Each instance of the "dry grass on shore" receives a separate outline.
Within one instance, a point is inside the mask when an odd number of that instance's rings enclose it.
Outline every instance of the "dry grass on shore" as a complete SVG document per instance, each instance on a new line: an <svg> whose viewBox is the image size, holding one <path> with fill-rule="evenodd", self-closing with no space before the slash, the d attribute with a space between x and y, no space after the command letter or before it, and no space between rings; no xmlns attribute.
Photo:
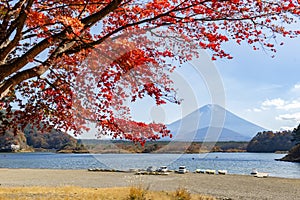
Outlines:
<svg viewBox="0 0 300 200"><path fill-rule="evenodd" d="M187 195L187 194L182 195L182 191L184 193L184 190L180 189L174 192L159 191L150 191L139 187L125 188L85 188L74 186L64 186L62 187L0 187L0 200L12 199L19 200L23 199L30 200L32 199L37 200L48 200L52 199L63 200L75 200L79 199L100 200L120 200L157 200L155 199L162 200L215 200L215 198L207 196L192 194Z"/></svg>

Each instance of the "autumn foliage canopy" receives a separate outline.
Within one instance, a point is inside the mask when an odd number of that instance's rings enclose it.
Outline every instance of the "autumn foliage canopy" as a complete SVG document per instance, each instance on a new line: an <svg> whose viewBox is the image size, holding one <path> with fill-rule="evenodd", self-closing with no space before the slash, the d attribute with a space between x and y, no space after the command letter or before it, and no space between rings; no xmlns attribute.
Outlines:
<svg viewBox="0 0 300 200"><path fill-rule="evenodd" d="M123 138L142 143L148 139L156 139L170 135L164 124L136 122L131 117L127 102L133 102L146 96L151 96L158 105L168 102L178 103L174 89L168 75L174 68L172 61L182 63L198 56L197 49L206 49L210 51L213 59L220 58L233 58L222 47L223 43L230 41L249 43L253 48L275 51L276 36L294 37L300 34L299 30L287 29L300 15L299 0L152 0L10 0L0 0L0 104L0 131L23 129L29 124L42 129L54 128L64 131L80 134L88 128L87 124L91 123L96 124L99 135L110 135L114 138Z"/></svg>

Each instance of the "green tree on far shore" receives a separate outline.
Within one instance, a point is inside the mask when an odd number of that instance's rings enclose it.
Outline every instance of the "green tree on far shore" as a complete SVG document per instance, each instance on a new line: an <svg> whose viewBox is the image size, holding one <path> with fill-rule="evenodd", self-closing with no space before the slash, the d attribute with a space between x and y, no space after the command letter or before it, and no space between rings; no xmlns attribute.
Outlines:
<svg viewBox="0 0 300 200"><path fill-rule="evenodd" d="M292 135L293 133L293 139L291 140L295 142L295 146L289 151L288 155L287 155L279 160L281 160L281 161L298 162L300 163L300 125L299 123L298 127L293 130Z"/></svg>
<svg viewBox="0 0 300 200"><path fill-rule="evenodd" d="M293 137L292 141L295 141L297 143L295 144L300 144L300 125L299 123L298 127L293 130Z"/></svg>

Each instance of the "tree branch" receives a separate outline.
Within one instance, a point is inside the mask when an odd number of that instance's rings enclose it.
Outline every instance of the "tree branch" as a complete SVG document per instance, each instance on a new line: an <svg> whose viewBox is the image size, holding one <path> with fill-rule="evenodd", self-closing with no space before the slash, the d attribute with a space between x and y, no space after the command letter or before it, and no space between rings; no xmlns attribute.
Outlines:
<svg viewBox="0 0 300 200"><path fill-rule="evenodd" d="M21 69L23 67L32 60L36 56L50 46L51 44L48 39L45 39L39 43L34 47L28 51L22 56L21 57L14 60L13 63L11 63L5 64L0 66L0 83L7 77Z"/></svg>
<svg viewBox="0 0 300 200"><path fill-rule="evenodd" d="M122 0L114 0L104 8L98 12L95 13L87 17L82 19L81 21L84 25L85 23L85 28L91 27L92 26L97 22L102 19L112 11L114 10L121 4Z"/></svg>
<svg viewBox="0 0 300 200"><path fill-rule="evenodd" d="M28 1L27 5L23 4L21 4L22 8L16 20L12 21L8 29L2 29L2 32L6 31L4 32L6 33L2 35L0 43L2 47L0 53L0 62L4 62L6 57L15 47L18 43L20 40L22 36L22 32L27 16L26 12L31 8L34 0L28 0ZM12 41L9 42L11 36L14 31L16 31L16 33ZM2 44L6 41L8 41L6 45L4 43L4 45Z"/></svg>
<svg viewBox="0 0 300 200"><path fill-rule="evenodd" d="M48 70L48 66L46 65L40 65L40 66L25 70L16 74L3 82L0 86L0 99L1 99L6 96L11 89L23 81L34 77L39 76L46 72Z"/></svg>
<svg viewBox="0 0 300 200"><path fill-rule="evenodd" d="M5 78L21 69L23 67L31 60L32 60L40 53L61 39L65 39L67 31L66 30L66 29L61 32L49 38L47 38L43 40L32 48L19 58L13 61L13 63L3 64L5 65L0 65L0 82L2 82ZM112 11L117 8L122 1L123 0L114 0L104 8L101 10L81 20L84 25L85 23L85 29L90 27L98 21L100 20ZM70 49L76 43L71 43L68 47L64 49L64 51ZM30 0L28 1L32 1L34 0Z"/></svg>

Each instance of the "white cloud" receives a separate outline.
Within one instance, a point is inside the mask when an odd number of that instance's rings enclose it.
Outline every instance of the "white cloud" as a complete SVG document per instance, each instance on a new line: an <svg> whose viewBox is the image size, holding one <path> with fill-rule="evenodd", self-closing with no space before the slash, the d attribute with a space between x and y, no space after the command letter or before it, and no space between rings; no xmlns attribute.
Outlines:
<svg viewBox="0 0 300 200"><path fill-rule="evenodd" d="M300 100L298 99L299 100L286 101L280 98L275 98L277 99L269 99L265 101L261 104L261 109L264 110L275 109L273 108L280 110L291 110L300 109Z"/></svg>
<svg viewBox="0 0 300 200"><path fill-rule="evenodd" d="M300 101L299 100L295 100L291 102L287 102L283 107L283 109L288 110L295 109L299 109L300 107Z"/></svg>
<svg viewBox="0 0 300 200"><path fill-rule="evenodd" d="M267 99L264 101L260 103L260 105L247 110L250 116L255 116L255 120L252 121L259 120L265 122L265 127L273 127L270 129L275 130L293 130L300 122L300 99L298 95L296 99L294 95L291 99L286 98L286 99L282 97L278 98L273 98ZM299 87L299 91L300 93L300 89ZM300 88L300 83L299 86Z"/></svg>
<svg viewBox="0 0 300 200"><path fill-rule="evenodd" d="M300 92L300 83L295 83L297 84L293 85L294 86L290 88L289 93L290 96L296 96L294 95L299 96Z"/></svg>
<svg viewBox="0 0 300 200"><path fill-rule="evenodd" d="M269 107L276 107L276 108L284 106L286 102L280 98L275 98L277 99L272 99L270 100L268 99L262 103L262 107L264 108Z"/></svg>
<svg viewBox="0 0 300 200"><path fill-rule="evenodd" d="M295 110L300 111L300 100L299 96L300 92L300 83L297 83L293 85L290 90L290 94L288 96L292 97L294 98L286 99L280 98L268 99L262 102L259 108L256 108L263 111L270 110L275 110L273 109L284 111L291 111L295 112ZM256 112L255 110L252 111Z"/></svg>
<svg viewBox="0 0 300 200"><path fill-rule="evenodd" d="M294 85L294 89L300 89L300 83L298 83Z"/></svg>
<svg viewBox="0 0 300 200"><path fill-rule="evenodd" d="M253 111L256 112L261 112L262 110L258 108L254 108Z"/></svg>
<svg viewBox="0 0 300 200"><path fill-rule="evenodd" d="M300 120L300 112L296 112L298 113L286 114L279 115L278 117L276 117L277 120L290 121L295 122L299 122Z"/></svg>
<svg viewBox="0 0 300 200"><path fill-rule="evenodd" d="M245 111L250 112L261 112L262 110L258 108L254 108L252 109L248 109Z"/></svg>

